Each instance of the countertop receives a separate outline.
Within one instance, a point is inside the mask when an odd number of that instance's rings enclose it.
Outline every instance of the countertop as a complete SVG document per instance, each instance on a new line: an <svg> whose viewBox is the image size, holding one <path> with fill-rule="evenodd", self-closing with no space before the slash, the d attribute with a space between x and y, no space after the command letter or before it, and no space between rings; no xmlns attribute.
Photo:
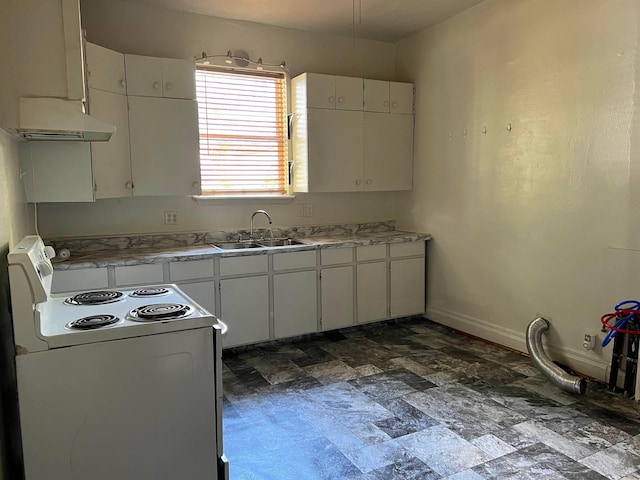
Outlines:
<svg viewBox="0 0 640 480"><path fill-rule="evenodd" d="M298 238L303 244L278 247L266 247L232 250L223 250L208 244L181 246L167 246L148 248L104 249L103 250L71 252L70 260L63 261L53 260L54 270L70 270L114 266L121 266L199 260L216 257L231 257L332 248L343 248L377 244L415 242L431 240L431 235L426 233L392 230L378 232L362 233L354 235L333 235Z"/></svg>

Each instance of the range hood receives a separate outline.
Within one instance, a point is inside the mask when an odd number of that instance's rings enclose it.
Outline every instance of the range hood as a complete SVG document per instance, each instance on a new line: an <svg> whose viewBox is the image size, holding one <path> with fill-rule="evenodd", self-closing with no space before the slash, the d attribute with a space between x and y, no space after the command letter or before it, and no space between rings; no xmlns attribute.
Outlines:
<svg viewBox="0 0 640 480"><path fill-rule="evenodd" d="M115 127L83 112L83 105L81 101L68 100L64 99L47 97L21 97L19 106L20 116L19 127L16 132L27 140L68 141L108 141L115 132Z"/></svg>

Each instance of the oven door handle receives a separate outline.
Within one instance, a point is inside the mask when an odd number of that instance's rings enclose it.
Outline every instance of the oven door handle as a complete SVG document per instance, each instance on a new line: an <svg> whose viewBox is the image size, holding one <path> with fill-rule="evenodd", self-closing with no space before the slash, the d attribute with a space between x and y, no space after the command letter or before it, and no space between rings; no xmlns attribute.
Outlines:
<svg viewBox="0 0 640 480"><path fill-rule="evenodd" d="M216 329L220 330L220 334L225 336L228 330L228 326L223 322L219 319L218 318L218 323L212 327L215 329Z"/></svg>

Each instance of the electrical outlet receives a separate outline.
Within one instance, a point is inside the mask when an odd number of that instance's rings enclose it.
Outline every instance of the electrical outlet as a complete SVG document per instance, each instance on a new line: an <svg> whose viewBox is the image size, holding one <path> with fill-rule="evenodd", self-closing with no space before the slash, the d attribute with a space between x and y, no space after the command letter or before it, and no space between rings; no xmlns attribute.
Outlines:
<svg viewBox="0 0 640 480"><path fill-rule="evenodd" d="M178 212L176 211L165 211L164 223L168 225L176 225L179 223L178 220Z"/></svg>
<svg viewBox="0 0 640 480"><path fill-rule="evenodd" d="M308 217L314 216L313 215L313 205L311 204L304 204L303 211L303 216Z"/></svg>
<svg viewBox="0 0 640 480"><path fill-rule="evenodd" d="M583 348L587 350L593 350L595 346L597 337L597 334L594 332L586 332L584 333L583 342Z"/></svg>

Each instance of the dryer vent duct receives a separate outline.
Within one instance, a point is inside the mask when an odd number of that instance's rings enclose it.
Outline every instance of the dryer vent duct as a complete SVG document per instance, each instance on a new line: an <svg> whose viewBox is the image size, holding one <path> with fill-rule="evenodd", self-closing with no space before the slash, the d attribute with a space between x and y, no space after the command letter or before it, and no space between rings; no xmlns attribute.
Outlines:
<svg viewBox="0 0 640 480"><path fill-rule="evenodd" d="M586 381L582 378L575 376L569 374L554 364L546 355L542 346L542 333L550 328L549 321L542 317L538 317L529 324L526 333L526 343L529 354L535 366L553 383L566 392L577 394L584 394L586 391Z"/></svg>

